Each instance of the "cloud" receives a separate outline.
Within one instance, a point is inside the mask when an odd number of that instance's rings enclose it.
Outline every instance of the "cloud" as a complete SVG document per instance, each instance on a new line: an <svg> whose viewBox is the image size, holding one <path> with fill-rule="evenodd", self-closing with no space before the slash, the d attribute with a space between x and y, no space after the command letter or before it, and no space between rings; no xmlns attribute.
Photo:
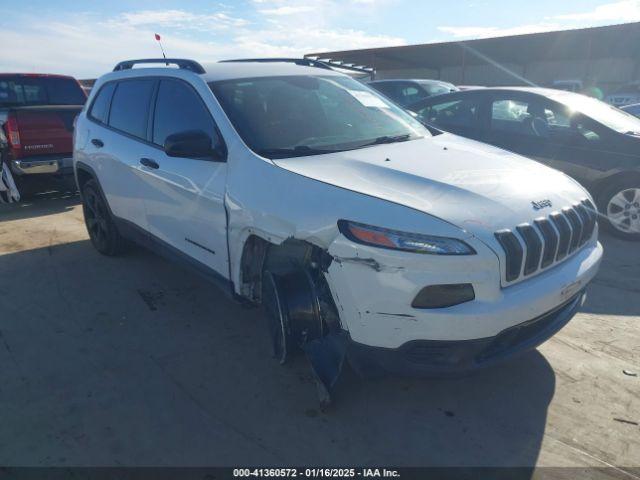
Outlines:
<svg viewBox="0 0 640 480"><path fill-rule="evenodd" d="M70 74L80 78L92 78L111 70L116 63L124 59L158 57L160 52L153 36L154 32L161 33L167 55L195 59L202 62L208 62L231 58L277 56L299 57L310 52L399 45L407 43L403 38L393 36L370 34L358 29L331 28L330 23L313 18L300 20L286 15L275 17L274 21L257 22L236 18L225 12L223 18L217 14L197 15L181 10L133 11L105 19L89 14L67 15L63 20L45 19L29 16L22 16L0 28L0 45L12 45L0 57L0 71L44 72ZM235 24L234 28L218 29L206 28L209 22Z"/></svg>
<svg viewBox="0 0 640 480"><path fill-rule="evenodd" d="M264 9L260 9L259 12L265 15L269 16L273 16L294 15L298 14L311 12L317 10L317 6L309 5L304 5L292 6L286 5L273 8Z"/></svg>
<svg viewBox="0 0 640 480"><path fill-rule="evenodd" d="M592 10L584 12L560 15L552 17L561 20L575 21L582 22L586 21L597 22L629 22L640 21L640 0L623 0L617 2L609 3L598 6Z"/></svg>
<svg viewBox="0 0 640 480"><path fill-rule="evenodd" d="M495 37L563 30L610 23L620 23L640 21L640 0L622 0L615 2L599 5L591 10L546 17L543 22L507 27L483 26L439 26L438 30L451 36L455 39L466 38L466 39Z"/></svg>
<svg viewBox="0 0 640 480"><path fill-rule="evenodd" d="M124 13L118 18L117 22L123 22L129 26L156 26L182 29L215 30L224 28L246 26L249 22L247 20L230 16L226 13L220 12L209 14L198 14L181 10L168 9L170 10L147 10Z"/></svg>
<svg viewBox="0 0 640 480"><path fill-rule="evenodd" d="M16 28L0 28L0 41L13 46L0 57L0 71L44 72L69 74L82 78L91 77L110 71L117 62L129 58L157 57L160 53L150 30L138 29L123 25L116 26L116 22L88 23L77 17L64 22L49 21L43 22L33 21L26 25L21 25ZM188 40L163 33L163 43L171 45L171 55L180 56L192 56L206 59L210 58L211 47L207 43Z"/></svg>

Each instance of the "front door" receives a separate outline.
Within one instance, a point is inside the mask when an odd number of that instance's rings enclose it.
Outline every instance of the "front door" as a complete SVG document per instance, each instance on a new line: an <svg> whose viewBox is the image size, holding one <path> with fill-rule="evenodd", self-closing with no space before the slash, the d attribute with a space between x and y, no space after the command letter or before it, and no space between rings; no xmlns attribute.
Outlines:
<svg viewBox="0 0 640 480"><path fill-rule="evenodd" d="M227 162L206 158L184 158L167 156L163 148L166 138L170 135L186 131L200 130L210 135L214 144L222 142L211 114L199 94L190 84L178 79L163 78L160 82L152 113L152 126L151 143L140 160L146 189L145 201L148 229L150 233L172 247L228 278L228 259L226 229L227 225L224 200L227 170Z"/></svg>

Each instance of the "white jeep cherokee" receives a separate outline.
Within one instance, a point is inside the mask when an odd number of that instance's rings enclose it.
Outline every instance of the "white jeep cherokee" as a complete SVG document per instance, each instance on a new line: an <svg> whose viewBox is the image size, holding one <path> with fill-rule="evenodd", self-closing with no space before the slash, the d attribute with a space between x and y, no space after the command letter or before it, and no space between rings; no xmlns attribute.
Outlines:
<svg viewBox="0 0 640 480"><path fill-rule="evenodd" d="M602 255L594 205L587 192L567 176L528 159L477 142L429 129L362 83L313 61L235 61L202 66L190 60L170 59L178 68L131 68L136 64L162 60L125 61L99 79L76 125L73 161L90 239L99 252L113 256L130 239L185 262L225 287L233 297L264 306L275 356L282 362L300 346L306 353L322 385L331 388L345 358L360 372L392 371L413 374L446 374L477 368L539 345L567 323L582 303L586 286L596 274Z"/></svg>

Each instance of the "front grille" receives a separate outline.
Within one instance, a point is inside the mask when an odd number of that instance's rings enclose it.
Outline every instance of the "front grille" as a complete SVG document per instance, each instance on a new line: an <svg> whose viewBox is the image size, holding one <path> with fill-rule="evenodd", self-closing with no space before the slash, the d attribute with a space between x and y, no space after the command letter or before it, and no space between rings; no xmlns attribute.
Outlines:
<svg viewBox="0 0 640 480"><path fill-rule="evenodd" d="M547 217L538 218L531 224L526 223L517 226L514 231L507 228L494 233L504 252L506 261L505 268L505 281L509 283L531 275L536 272L550 267L575 252L591 238L597 222L597 209L590 200L586 199L581 202L552 213Z"/></svg>

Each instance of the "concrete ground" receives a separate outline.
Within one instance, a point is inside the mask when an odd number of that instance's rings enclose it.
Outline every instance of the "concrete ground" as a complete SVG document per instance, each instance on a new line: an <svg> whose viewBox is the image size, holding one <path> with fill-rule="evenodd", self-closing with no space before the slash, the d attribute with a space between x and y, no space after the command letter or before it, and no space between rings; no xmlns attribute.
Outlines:
<svg viewBox="0 0 640 480"><path fill-rule="evenodd" d="M101 257L88 242L77 197L52 194L17 206L0 206L0 465L249 465L542 466L607 467L607 476L636 479L629 467L640 467L640 246L602 235L606 253L602 270L589 289L589 300L572 322L541 348L514 361L465 379L431 380L389 378L365 382L348 373L339 387L337 405L327 413L319 412L314 384L303 359L283 368L270 359L261 311L243 308L194 275L140 248L118 258Z"/></svg>

